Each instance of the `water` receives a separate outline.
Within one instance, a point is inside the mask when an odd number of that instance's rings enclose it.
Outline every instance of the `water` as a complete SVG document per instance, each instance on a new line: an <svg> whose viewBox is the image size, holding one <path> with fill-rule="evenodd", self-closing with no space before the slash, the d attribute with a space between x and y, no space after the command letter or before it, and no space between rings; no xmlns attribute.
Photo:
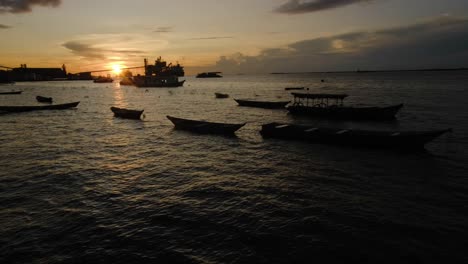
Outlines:
<svg viewBox="0 0 468 264"><path fill-rule="evenodd" d="M468 181L466 176L468 160L467 72L428 72L230 76L220 79L197 79L188 77L184 88L145 89L87 82L57 82L19 83L13 86L0 86L1 90L24 90L21 96L0 96L0 105L19 105L36 104L35 95L51 96L58 102L82 101L76 110L35 112L0 115L0 263L13 263L308 263L312 262L417 263L466 262ZM353 128L426 130L452 127L455 131L427 145L427 152L409 153L262 139L258 132L261 124L275 121ZM378 124L371 122L336 122L290 117L285 111L238 107L233 99L214 99L214 92L230 93L231 98L265 98L278 100L291 99L283 87L306 86L313 92L348 93L347 103L372 105L406 103L397 121ZM194 134L175 130L165 115L222 122L249 122L234 138ZM111 106L145 109L144 121L115 119L109 110Z"/></svg>

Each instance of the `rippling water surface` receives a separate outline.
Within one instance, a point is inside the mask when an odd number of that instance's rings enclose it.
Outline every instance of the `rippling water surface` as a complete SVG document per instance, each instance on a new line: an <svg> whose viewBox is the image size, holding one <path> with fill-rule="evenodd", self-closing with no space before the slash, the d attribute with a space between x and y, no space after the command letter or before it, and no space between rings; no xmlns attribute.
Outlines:
<svg viewBox="0 0 468 264"><path fill-rule="evenodd" d="M0 95L0 105L35 105L35 95L51 96L58 102L82 101L76 110L44 111L0 115L0 263L312 263L343 262L380 263L443 263L467 261L466 248L468 233L468 182L467 178L468 144L468 72L440 72L231 76L220 79L197 79L188 77L184 88L141 89L113 84L95 84L89 81L24 83L0 87L0 91L23 90L23 95ZM261 124L273 121L353 128L426 130L452 127L455 131L427 145L427 152L409 153L262 139L258 132ZM238 107L232 98L249 98L282 100L291 98L284 86L307 86L313 92L348 93L346 103L356 105L406 104L396 122L378 124L370 122L339 122L294 118L285 111ZM234 138L208 135L199 135L175 130L165 115L224 122L248 122ZM115 119L109 110L111 106L145 109L144 121ZM214 92L230 93L231 99L214 99Z"/></svg>

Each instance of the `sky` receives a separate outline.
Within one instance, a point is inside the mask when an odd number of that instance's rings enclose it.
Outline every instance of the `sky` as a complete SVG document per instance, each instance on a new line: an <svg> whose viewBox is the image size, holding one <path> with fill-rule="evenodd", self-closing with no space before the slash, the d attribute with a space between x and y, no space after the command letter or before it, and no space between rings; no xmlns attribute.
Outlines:
<svg viewBox="0 0 468 264"><path fill-rule="evenodd" d="M225 73L248 73L377 70L468 67L468 1L464 0L196 0L131 0L0 0L0 66L16 67L24 63L31 67L60 67L65 64L69 72L81 72L91 70L109 69L116 65L123 67L142 66L144 57L153 61L159 56L170 62L180 62L189 74L205 71L221 71Z"/></svg>

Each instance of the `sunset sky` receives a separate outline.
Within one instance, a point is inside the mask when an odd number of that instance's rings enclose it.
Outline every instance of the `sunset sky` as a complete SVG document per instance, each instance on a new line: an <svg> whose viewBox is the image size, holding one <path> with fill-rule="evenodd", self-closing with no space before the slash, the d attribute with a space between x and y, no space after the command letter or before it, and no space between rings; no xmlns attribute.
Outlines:
<svg viewBox="0 0 468 264"><path fill-rule="evenodd" d="M59 67L64 63L71 72L111 68L115 63L127 67L142 65L144 57L153 62L159 55L168 61L180 62L190 74L205 70L217 70L229 73L265 73L270 72L363 70L468 67L468 1L464 0L233 0L174 0L170 1L150 0L0 0L0 65L14 67L25 63L30 67Z"/></svg>

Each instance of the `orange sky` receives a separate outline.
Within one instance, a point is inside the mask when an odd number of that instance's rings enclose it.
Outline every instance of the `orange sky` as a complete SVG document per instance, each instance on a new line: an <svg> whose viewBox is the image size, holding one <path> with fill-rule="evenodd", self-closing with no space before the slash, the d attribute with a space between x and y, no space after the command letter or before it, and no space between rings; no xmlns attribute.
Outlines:
<svg viewBox="0 0 468 264"><path fill-rule="evenodd" d="M401 49L400 37L411 37L410 41L427 43L430 34L435 35L430 41L435 41L441 33L457 31L456 37L463 39L465 19L468 15L468 1L456 0L438 1L434 0L336 1L311 0L307 1L269 0L246 1L208 0L193 1L187 0L162 1L138 0L133 1L113 0L90 1L44 0L40 1L23 1L26 5L15 5L16 1L0 4L0 65L15 67L25 63L32 67L59 67L64 63L71 72L111 68L115 63L125 67L142 65L145 57L152 62L159 56L170 62L183 64L190 75L202 70L216 70L238 72L244 69L257 72L296 70L312 71L320 70L320 65L327 66L323 70L343 69L343 65L353 69L360 66L344 60L362 61L362 67L402 67L394 62L385 64L370 54L369 50L379 50L392 43L397 43ZM422 61L413 65L453 66L442 60ZM437 28L422 35L417 25L430 26ZM402 35L406 27L412 29L421 36ZM440 49L444 42L429 48ZM394 35L380 34L386 30ZM359 37L350 38L353 34Z"/></svg>

